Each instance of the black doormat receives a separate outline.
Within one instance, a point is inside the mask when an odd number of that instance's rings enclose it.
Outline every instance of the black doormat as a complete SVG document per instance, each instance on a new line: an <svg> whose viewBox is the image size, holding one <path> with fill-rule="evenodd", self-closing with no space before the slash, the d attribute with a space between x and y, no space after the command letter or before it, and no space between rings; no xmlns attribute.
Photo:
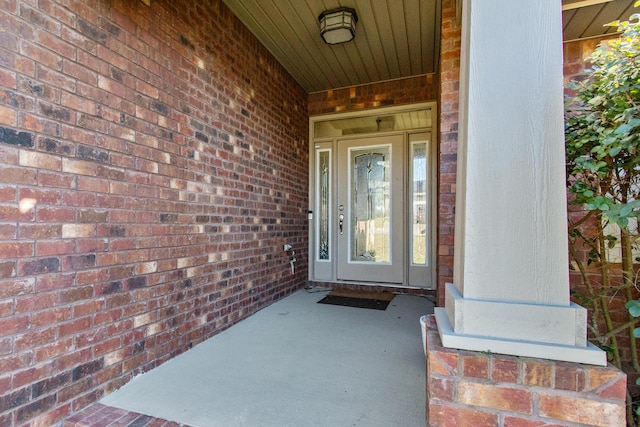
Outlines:
<svg viewBox="0 0 640 427"><path fill-rule="evenodd" d="M365 298L350 297L330 294L323 298L318 303L324 304L371 309L382 310L386 310L391 300L385 300Z"/></svg>

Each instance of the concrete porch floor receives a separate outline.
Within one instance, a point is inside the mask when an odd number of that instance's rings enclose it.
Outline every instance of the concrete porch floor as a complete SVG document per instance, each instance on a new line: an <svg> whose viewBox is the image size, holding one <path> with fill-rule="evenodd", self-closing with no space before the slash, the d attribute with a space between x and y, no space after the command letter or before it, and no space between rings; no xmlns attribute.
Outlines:
<svg viewBox="0 0 640 427"><path fill-rule="evenodd" d="M156 426L183 424L196 427L273 426L425 426L425 359L422 347L419 317L433 312L433 305L428 299L418 296L396 295L386 311L316 304L327 292L310 292L301 290L263 310L150 372L136 378L119 390L106 397L92 409L94 419L102 419L102 427L109 418L122 417L117 425ZM77 423L68 426L91 426L76 416Z"/></svg>

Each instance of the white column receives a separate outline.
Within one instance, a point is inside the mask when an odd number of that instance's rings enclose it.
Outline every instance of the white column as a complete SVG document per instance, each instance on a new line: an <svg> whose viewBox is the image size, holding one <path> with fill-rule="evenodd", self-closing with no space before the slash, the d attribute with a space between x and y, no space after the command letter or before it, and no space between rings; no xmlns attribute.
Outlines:
<svg viewBox="0 0 640 427"><path fill-rule="evenodd" d="M606 354L586 341L586 310L570 302L569 291L563 117L561 3L557 0L463 0L462 37L454 276L454 284L447 284L445 308L435 310L443 344L447 347L595 364L606 365Z"/></svg>

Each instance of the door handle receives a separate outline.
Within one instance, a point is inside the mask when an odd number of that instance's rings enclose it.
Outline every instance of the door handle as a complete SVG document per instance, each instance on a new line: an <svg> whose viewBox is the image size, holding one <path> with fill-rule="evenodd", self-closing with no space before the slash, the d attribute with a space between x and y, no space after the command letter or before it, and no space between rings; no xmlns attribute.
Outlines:
<svg viewBox="0 0 640 427"><path fill-rule="evenodd" d="M343 228L344 216L343 214L339 214L339 232L342 236L343 232Z"/></svg>

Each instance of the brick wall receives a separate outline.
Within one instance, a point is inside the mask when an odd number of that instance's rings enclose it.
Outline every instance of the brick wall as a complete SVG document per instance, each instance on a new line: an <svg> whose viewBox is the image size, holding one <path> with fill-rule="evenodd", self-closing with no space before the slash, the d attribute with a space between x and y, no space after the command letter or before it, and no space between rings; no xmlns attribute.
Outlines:
<svg viewBox="0 0 640 427"><path fill-rule="evenodd" d="M370 84L313 93L308 96L309 114L314 115L329 113L335 113L347 111L360 110L433 101L437 99L437 75L431 74L393 80Z"/></svg>
<svg viewBox="0 0 640 427"><path fill-rule="evenodd" d="M475 426L496 427L572 426L583 425L608 427L626 425L626 375L612 366L604 367L539 359L457 350L442 347L434 315L427 317L427 426L439 427Z"/></svg>
<svg viewBox="0 0 640 427"><path fill-rule="evenodd" d="M0 0L0 426L51 426L130 380L134 375L147 371L301 286L306 280L308 159L308 126L307 95L219 0L196 2L185 0L154 0L150 7L137 0ZM280 250L286 241L294 244L299 262L296 276L290 276L287 256Z"/></svg>
<svg viewBox="0 0 640 427"><path fill-rule="evenodd" d="M563 71L565 85L571 80L580 80L587 75L592 65L588 59L602 41L614 38L610 34L609 36L580 40L564 43L563 48L563 58L564 62ZM565 88L565 94L572 95L572 91Z"/></svg>
<svg viewBox="0 0 640 427"><path fill-rule="evenodd" d="M456 19L456 0L442 0L442 10L440 63L439 124L440 131L439 140L438 224L438 298L439 305L444 306L444 284L453 282L455 207L458 128L458 107L460 67L461 28Z"/></svg>

